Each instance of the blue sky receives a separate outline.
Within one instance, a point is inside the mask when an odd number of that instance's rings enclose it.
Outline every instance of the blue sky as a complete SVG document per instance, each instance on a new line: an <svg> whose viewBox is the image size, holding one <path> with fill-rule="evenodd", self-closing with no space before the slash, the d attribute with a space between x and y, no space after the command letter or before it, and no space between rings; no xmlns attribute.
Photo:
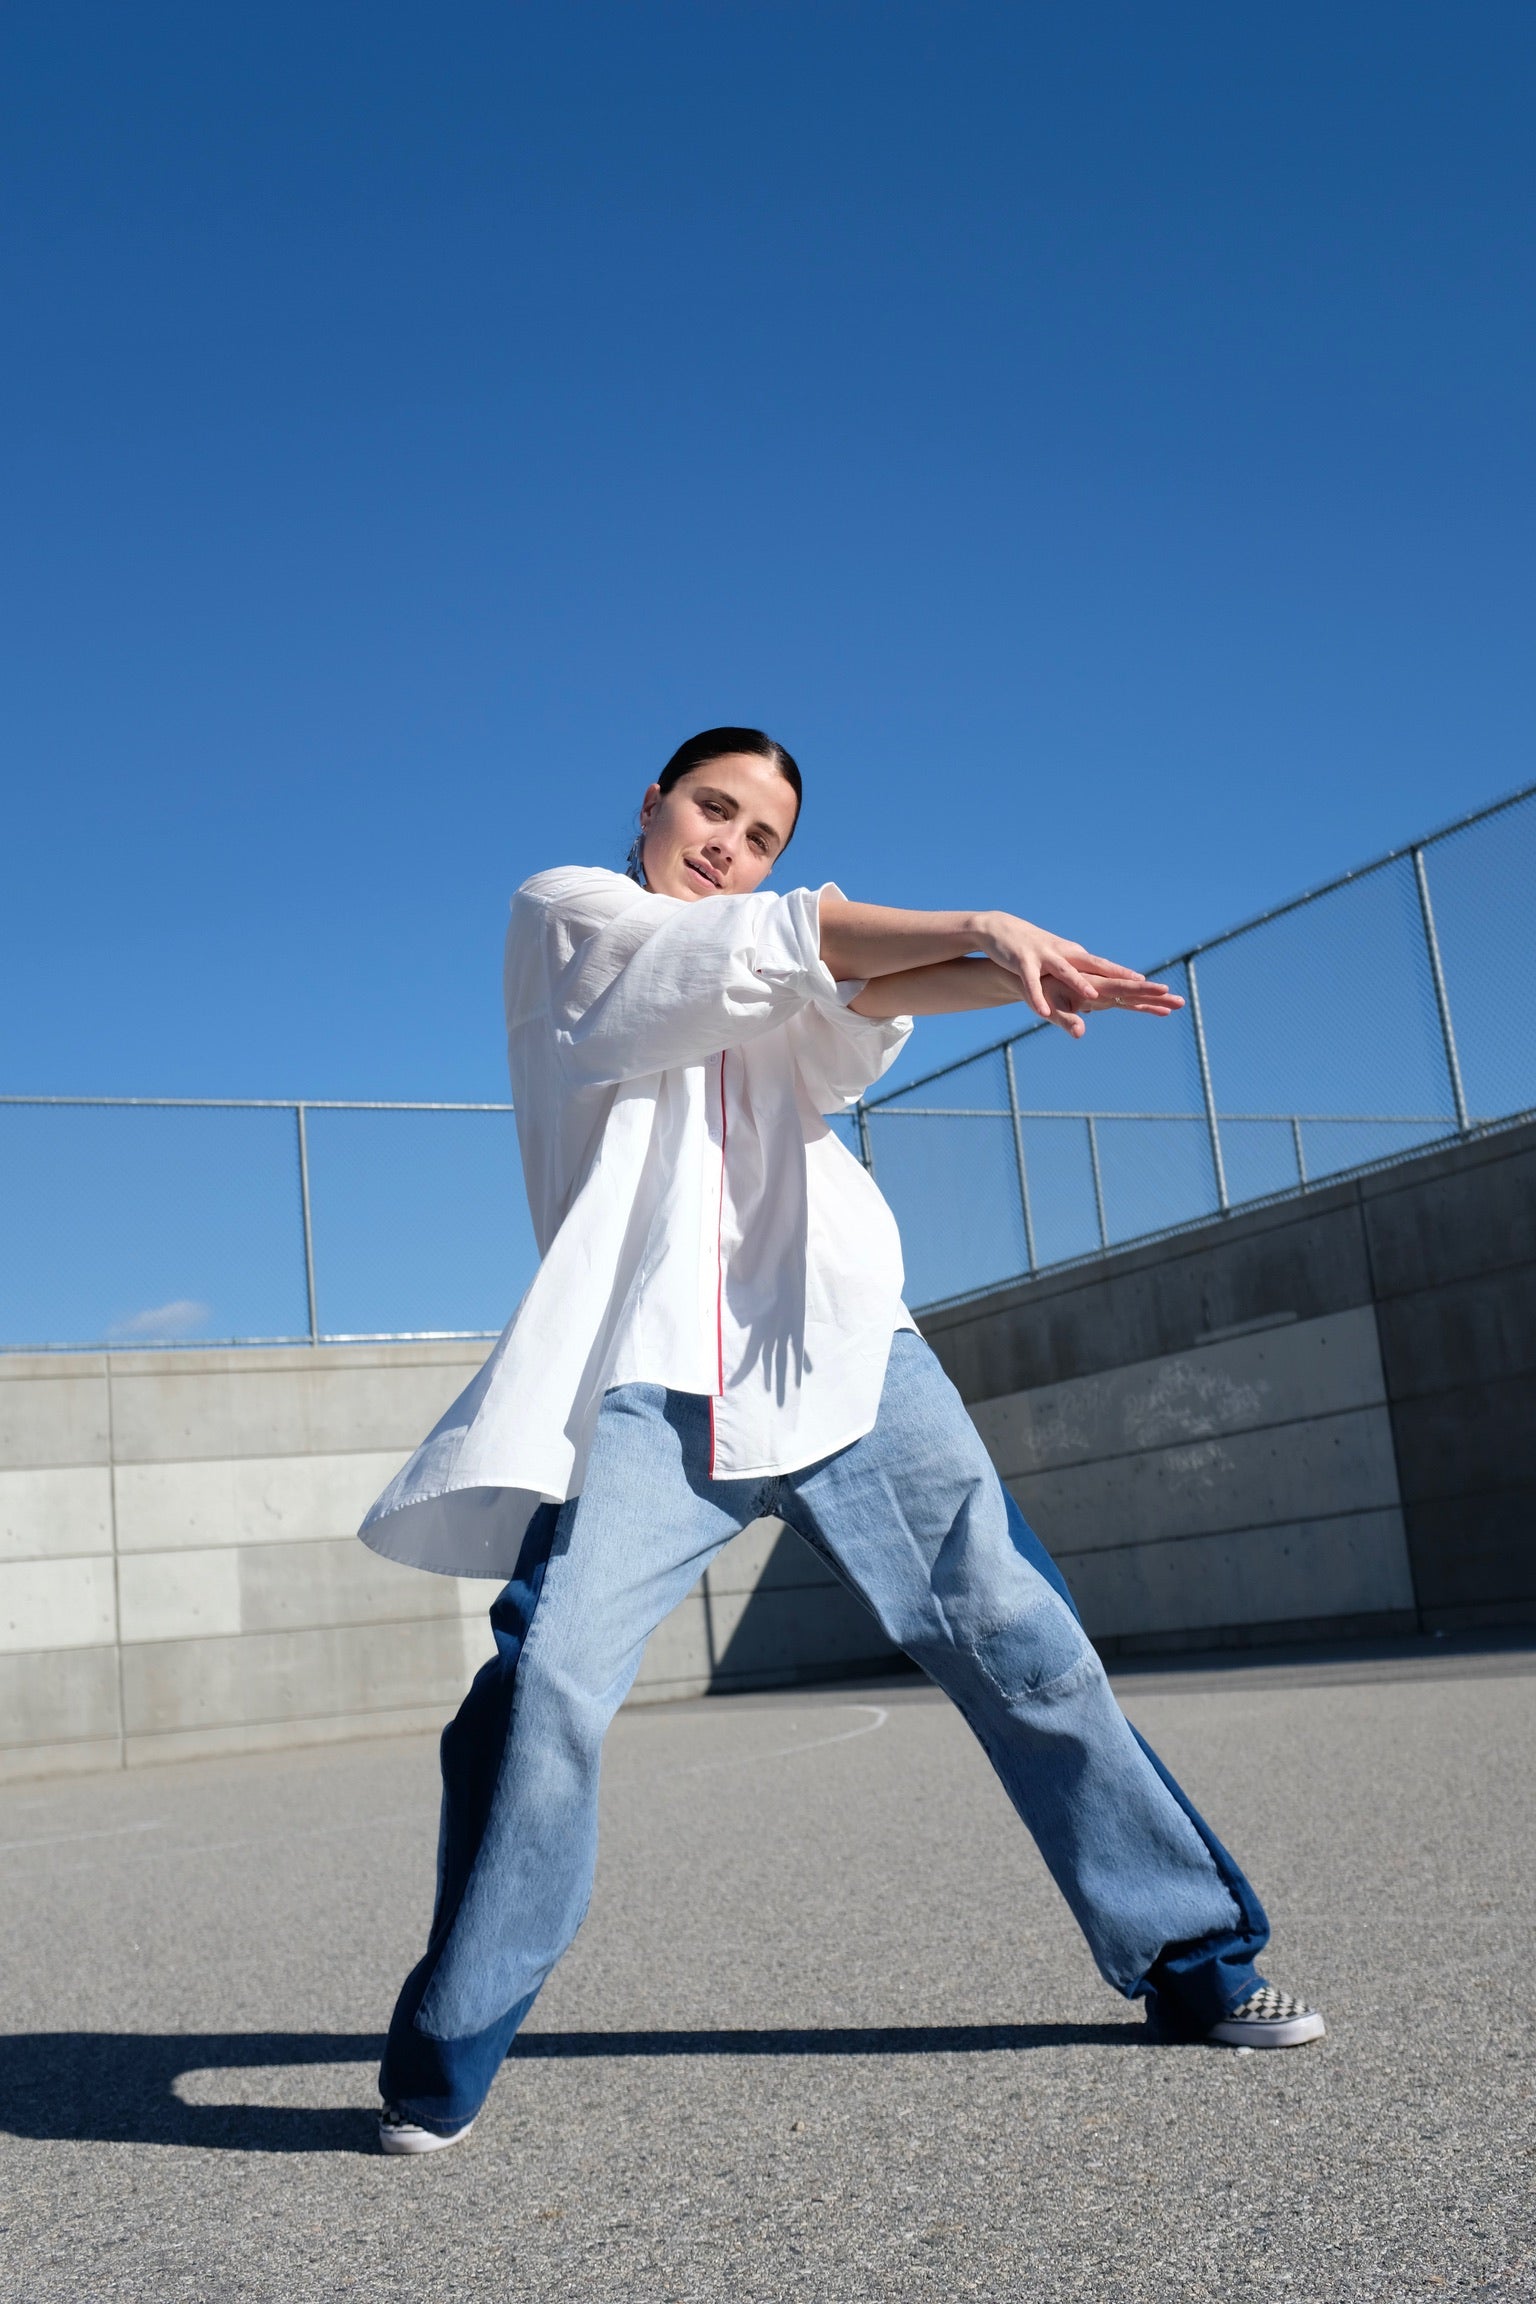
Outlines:
<svg viewBox="0 0 1536 2304"><path fill-rule="evenodd" d="M1004 905L1145 962L1528 778L1536 724L1533 187L1536 15L1526 6L857 5L181 5L12 0L0 63L0 434L6 779L0 1085L14 1091L491 1098L503 1093L498 954L508 892L541 865L621 860L639 791L682 735L723 718L761 722L800 755L809 807L784 875L883 901ZM929 1027L915 1052L927 1064L996 1031L992 1020Z"/></svg>

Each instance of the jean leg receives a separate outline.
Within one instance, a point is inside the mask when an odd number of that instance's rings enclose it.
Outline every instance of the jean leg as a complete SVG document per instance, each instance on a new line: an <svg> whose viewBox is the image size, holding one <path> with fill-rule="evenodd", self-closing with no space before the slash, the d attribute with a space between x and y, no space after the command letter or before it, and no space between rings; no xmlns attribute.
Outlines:
<svg viewBox="0 0 1536 2304"><path fill-rule="evenodd" d="M1238 1910L1234 1926L1196 1942L1166 1946L1141 1988L1149 2002L1149 2011L1169 2032L1204 2033L1262 1982L1253 1964L1269 1940L1268 1918L1252 1884L1140 1731L1131 1731L1150 1765L1200 1835ZM1012 1494L1003 1489L1011 1539L1022 1556L1033 1565L1080 1620L1076 1604L1061 1571L1027 1521Z"/></svg>
<svg viewBox="0 0 1536 2304"><path fill-rule="evenodd" d="M1011 1542L1018 1553L1043 1579L1065 1604L1074 1618L1081 1624L1080 1612L1064 1576L1057 1564L1026 1519L1013 1496L1005 1487L1001 1489Z"/></svg>
<svg viewBox="0 0 1536 2304"><path fill-rule="evenodd" d="M1105 1978L1127 1996L1151 1995L1166 2014L1171 2001L1188 2029L1205 2029L1253 1987L1252 1956L1268 1934L1257 1898L1178 1788L1124 1720L1056 1567L1010 1502L958 1397L922 1340L904 1331L895 1337L877 1426L853 1447L785 1481L785 1515L831 1556L889 1633L953 1699L973 1729L1068 1901Z"/></svg>
<svg viewBox="0 0 1536 2304"><path fill-rule="evenodd" d="M707 1460L707 1403L682 1408L658 1387L634 1385L610 1393L603 1404L582 1497L534 1515L514 1577L491 1611L498 1653L481 1671L441 1744L444 1788L436 1907L426 1955L407 1979L394 2012L380 2077L381 2092L423 2125L450 2130L474 2116L547 1974L576 1934L590 1896L596 1856L598 1768L603 1735L636 1674L646 1638L738 1526L727 1491L705 1491L689 1472L692 1458Z"/></svg>

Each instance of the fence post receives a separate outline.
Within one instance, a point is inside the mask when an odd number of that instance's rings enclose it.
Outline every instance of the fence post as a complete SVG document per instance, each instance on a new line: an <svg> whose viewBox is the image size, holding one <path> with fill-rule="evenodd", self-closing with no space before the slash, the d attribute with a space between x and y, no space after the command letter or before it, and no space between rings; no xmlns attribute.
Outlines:
<svg viewBox="0 0 1536 2304"><path fill-rule="evenodd" d="M1013 1044L1004 1043L1003 1055L1024 1232L1028 1270L1032 1276L1037 1271L1037 1256L1013 1057Z"/></svg>
<svg viewBox="0 0 1536 2304"><path fill-rule="evenodd" d="M1290 1123L1292 1134L1294 1151L1298 1173L1298 1184L1304 1187L1308 1181L1300 1116L1292 1115Z"/></svg>
<svg viewBox="0 0 1536 2304"><path fill-rule="evenodd" d="M298 1102L294 1108L296 1116L309 1338L312 1345L318 1345L319 1336L311 1209L310 1186L305 1106Z"/></svg>
<svg viewBox="0 0 1536 2304"><path fill-rule="evenodd" d="M860 1148L860 1161L873 1180L875 1172L867 1115L864 1103L861 1098L855 1108Z"/></svg>
<svg viewBox="0 0 1536 2304"><path fill-rule="evenodd" d="M1107 1249L1109 1245L1095 1117L1090 1113L1086 1118L1092 1176L1098 1227L1101 1248Z"/></svg>
<svg viewBox="0 0 1536 2304"><path fill-rule="evenodd" d="M1216 1106L1214 1097L1194 958L1190 957L1185 963L1190 1000L1190 1010L1203 1100L1210 1143L1218 1207L1222 1214L1229 1212L1229 1200Z"/></svg>
<svg viewBox="0 0 1536 2304"><path fill-rule="evenodd" d="M1411 851L1420 908L1458 1131L1466 1135L1470 1125L1449 1003L1422 848L1416 844Z"/></svg>

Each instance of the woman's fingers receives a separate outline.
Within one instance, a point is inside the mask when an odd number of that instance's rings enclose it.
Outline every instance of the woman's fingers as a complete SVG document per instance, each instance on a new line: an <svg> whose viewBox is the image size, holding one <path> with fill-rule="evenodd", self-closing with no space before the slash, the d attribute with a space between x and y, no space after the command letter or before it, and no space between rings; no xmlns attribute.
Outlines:
<svg viewBox="0 0 1536 2304"><path fill-rule="evenodd" d="M1150 982L1142 972L1089 951L1075 941L1055 936L1025 921L1003 915L991 915L982 947L1020 980L1026 1001L1038 1016L1058 1023L1074 1037L1081 1037L1083 1015L1114 1006L1155 1014L1168 1014L1185 1004L1167 985Z"/></svg>
<svg viewBox="0 0 1536 2304"><path fill-rule="evenodd" d="M1061 1024L1067 1014L1101 1013L1113 1009L1155 1015L1172 1015L1185 1005L1183 997L1172 992L1168 987L1139 982L1128 985L1115 982L1097 983L1086 998L1082 997L1052 969L1042 978L1051 1006L1051 1019ZM1074 1038L1081 1036L1080 1028L1073 1031Z"/></svg>
<svg viewBox="0 0 1536 2304"><path fill-rule="evenodd" d="M1070 989L1054 976L1044 978L1044 988L1048 998L1050 1019L1072 1037L1080 1038L1087 1028Z"/></svg>
<svg viewBox="0 0 1536 2304"><path fill-rule="evenodd" d="M1080 952L1074 955L1081 969L1092 976L1113 980L1129 982L1141 982L1146 980L1141 972L1097 955Z"/></svg>
<svg viewBox="0 0 1536 2304"><path fill-rule="evenodd" d="M1130 1009L1167 1013L1173 1013L1185 1005L1183 998L1165 987L1148 986L1128 989L1122 992L1107 995L1104 1004Z"/></svg>
<svg viewBox="0 0 1536 2304"><path fill-rule="evenodd" d="M1043 984L1041 968L1034 954L1027 949L1019 955L1015 965L1025 989L1027 999L1037 1014L1048 1019L1053 1011Z"/></svg>
<svg viewBox="0 0 1536 2304"><path fill-rule="evenodd" d="M1094 978L1077 967L1058 950L1046 950L1041 959L1042 973L1067 987L1077 1001L1092 1002L1098 995L1098 986Z"/></svg>
<svg viewBox="0 0 1536 2304"><path fill-rule="evenodd" d="M1178 1007L1184 1004L1183 996L1174 992L1170 986L1142 978L1128 984L1119 979L1099 980L1096 985L1096 997L1101 1005L1118 1005L1127 1007L1148 1003Z"/></svg>

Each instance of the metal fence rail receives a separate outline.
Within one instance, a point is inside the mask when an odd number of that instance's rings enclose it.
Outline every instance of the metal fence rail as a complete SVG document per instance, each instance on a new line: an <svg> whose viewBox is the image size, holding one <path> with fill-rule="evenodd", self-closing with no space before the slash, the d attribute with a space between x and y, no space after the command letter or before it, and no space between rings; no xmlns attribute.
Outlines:
<svg viewBox="0 0 1536 2304"><path fill-rule="evenodd" d="M1152 971L1186 992L1186 1008L1164 1022L1107 1013L1080 1044L1039 1022L925 1075L864 1099L836 1125L879 1182L903 1227L909 1301L923 1307L1007 1283L1387 1161L1536 1108L1536 1031L1521 992L1536 913L1536 784L1179 955ZM296 1344L497 1334L536 1266L509 1103L0 1095L0 1348L37 1350L255 1342Z"/></svg>
<svg viewBox="0 0 1536 2304"><path fill-rule="evenodd" d="M229 1343L314 1344L495 1335L537 1262L525 1205L510 1102L32 1096L0 1095L0 1348L38 1350Z"/></svg>
<svg viewBox="0 0 1536 2304"><path fill-rule="evenodd" d="M1075 1045L1043 1021L899 1086L864 1098L847 1123L846 1136L895 1208L907 1247L909 1300L930 1306L1303 1189L1536 1108L1536 1033L1519 992L1536 915L1536 785L1531 785L1176 955L1149 971L1185 994L1185 1009L1160 1023L1109 1012Z"/></svg>

